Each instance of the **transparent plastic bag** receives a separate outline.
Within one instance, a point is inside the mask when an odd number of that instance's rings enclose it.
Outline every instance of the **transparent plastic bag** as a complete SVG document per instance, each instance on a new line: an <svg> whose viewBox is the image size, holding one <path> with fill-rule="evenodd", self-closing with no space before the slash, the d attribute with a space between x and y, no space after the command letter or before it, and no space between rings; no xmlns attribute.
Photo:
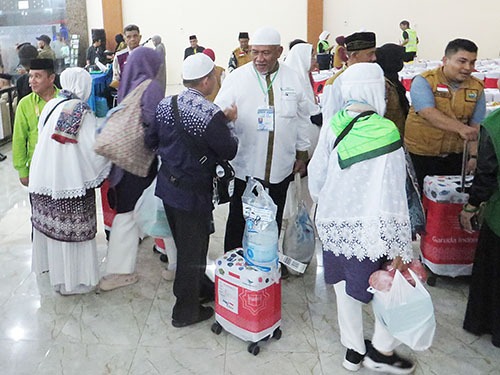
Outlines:
<svg viewBox="0 0 500 375"><path fill-rule="evenodd" d="M172 236L162 201L159 197L155 196L156 178L151 185L145 190L137 202L134 209L134 219L141 230L145 234L157 238L167 238Z"/></svg>
<svg viewBox="0 0 500 375"><path fill-rule="evenodd" d="M291 194L290 199L290 204L292 213L288 221L283 240L283 253L294 260L306 264L310 262L314 254L315 248L315 239L314 226L310 218L304 203L301 197L301 183L300 174L295 174L295 194ZM297 271L289 269L292 273Z"/></svg>
<svg viewBox="0 0 500 375"><path fill-rule="evenodd" d="M245 229L243 239L244 258L250 264L262 267L267 270L278 266L278 232L276 218L277 207L260 182L252 178L249 178L246 188L242 196L243 211L243 215L245 219Z"/></svg>
<svg viewBox="0 0 500 375"><path fill-rule="evenodd" d="M414 350L420 351L428 349L432 344L436 327L436 324L433 305L430 295L423 285L418 276L409 268L409 272L413 278L415 286L412 286L399 271L396 271L394 277L391 288L388 292L382 292L370 287L368 290L374 294L373 302L373 309L376 316L380 321L394 337Z"/></svg>

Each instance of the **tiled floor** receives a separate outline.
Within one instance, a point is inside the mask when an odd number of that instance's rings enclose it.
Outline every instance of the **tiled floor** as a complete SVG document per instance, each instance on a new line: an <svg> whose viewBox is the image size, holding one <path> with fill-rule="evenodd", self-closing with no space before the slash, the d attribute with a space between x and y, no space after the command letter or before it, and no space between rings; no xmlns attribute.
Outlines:
<svg viewBox="0 0 500 375"><path fill-rule="evenodd" d="M9 158L0 165L0 374L63 374L67 375L134 374L346 374L340 363L345 351L339 341L333 288L324 284L320 259L316 258L302 278L293 277L283 282L282 327L283 335L280 341L271 340L262 345L260 354L255 357L248 353L245 343L225 332L217 336L210 331L211 321L180 329L171 327L170 316L173 302L172 283L161 279L160 272L162 265L157 254L153 254L151 238L142 242L137 269L141 277L138 284L106 293L64 297L51 290L46 274L38 277L31 273L30 212L27 190L20 185L12 167L10 144L0 148ZM425 352L413 353L405 347L399 350L417 361L416 374L500 374L500 350L492 346L488 336L477 338L461 329L468 287L465 280L439 279L436 287L430 288L435 306L438 325L434 346ZM216 210L216 233L211 237L210 258L214 259L222 253L222 231L226 213L224 206ZM105 257L106 243L101 227L97 239L100 256ZM370 307L366 308L367 336L371 334L373 318ZM359 374L369 374L369 370L361 369Z"/></svg>

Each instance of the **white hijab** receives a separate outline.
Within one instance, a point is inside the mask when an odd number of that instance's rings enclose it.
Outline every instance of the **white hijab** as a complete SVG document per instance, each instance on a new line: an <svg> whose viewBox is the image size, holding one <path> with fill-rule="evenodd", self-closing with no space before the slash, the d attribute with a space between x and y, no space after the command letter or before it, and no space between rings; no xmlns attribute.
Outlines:
<svg viewBox="0 0 500 375"><path fill-rule="evenodd" d="M71 92L83 101L87 101L91 95L92 85L92 79L90 75L87 71L82 68L76 67L71 68L67 68L61 73L60 78L61 85L63 89Z"/></svg>
<svg viewBox="0 0 500 375"><path fill-rule="evenodd" d="M316 104L314 93L310 80L309 72L311 65L311 59L313 48L312 44L304 43L300 43L293 46L290 50L283 64L293 69L299 76L301 81L305 87L306 96L309 102L310 116L319 113L320 109L318 104Z"/></svg>
<svg viewBox="0 0 500 375"><path fill-rule="evenodd" d="M325 30L319 35L319 40L326 40L329 36L330 34L331 33Z"/></svg>
<svg viewBox="0 0 500 375"><path fill-rule="evenodd" d="M350 66L339 76L340 80L340 89L343 102L348 105L355 104L363 104L373 107L379 115L384 116L386 107L385 96L385 80L383 71L379 65L375 63L357 63Z"/></svg>
<svg viewBox="0 0 500 375"><path fill-rule="evenodd" d="M38 126L39 130L39 138L31 161L28 192L47 195L55 199L67 199L86 195L86 190L100 186L109 173L111 163L106 159L96 154L93 149L97 124L96 118L92 112L85 114L78 135L78 142L62 144L51 138L64 105L55 106L63 100L59 97L51 100L45 105L40 117ZM60 75L62 89L69 91L86 101L90 96L92 85L90 74L81 68L68 68ZM44 121L53 108L54 110L46 122Z"/></svg>

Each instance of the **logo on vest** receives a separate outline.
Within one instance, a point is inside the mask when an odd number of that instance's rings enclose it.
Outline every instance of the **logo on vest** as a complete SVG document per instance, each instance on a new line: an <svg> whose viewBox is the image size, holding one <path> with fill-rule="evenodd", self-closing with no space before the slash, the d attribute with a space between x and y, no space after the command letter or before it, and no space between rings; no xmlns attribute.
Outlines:
<svg viewBox="0 0 500 375"><path fill-rule="evenodd" d="M466 94L467 100L473 101L477 100L477 98L478 94L476 90L466 90Z"/></svg>

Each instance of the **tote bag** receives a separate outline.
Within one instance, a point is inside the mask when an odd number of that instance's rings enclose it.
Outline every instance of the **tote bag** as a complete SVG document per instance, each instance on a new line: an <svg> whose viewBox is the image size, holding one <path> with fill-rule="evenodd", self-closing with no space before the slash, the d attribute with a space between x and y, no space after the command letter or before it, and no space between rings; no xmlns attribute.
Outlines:
<svg viewBox="0 0 500 375"><path fill-rule="evenodd" d="M145 80L126 96L122 102L116 107L109 111L103 124L98 131L94 148L95 152L100 155L106 157L119 167L135 175L142 177L146 177L155 156L154 152L150 150L145 146L144 139L144 131L141 107L141 99L151 80Z"/></svg>

